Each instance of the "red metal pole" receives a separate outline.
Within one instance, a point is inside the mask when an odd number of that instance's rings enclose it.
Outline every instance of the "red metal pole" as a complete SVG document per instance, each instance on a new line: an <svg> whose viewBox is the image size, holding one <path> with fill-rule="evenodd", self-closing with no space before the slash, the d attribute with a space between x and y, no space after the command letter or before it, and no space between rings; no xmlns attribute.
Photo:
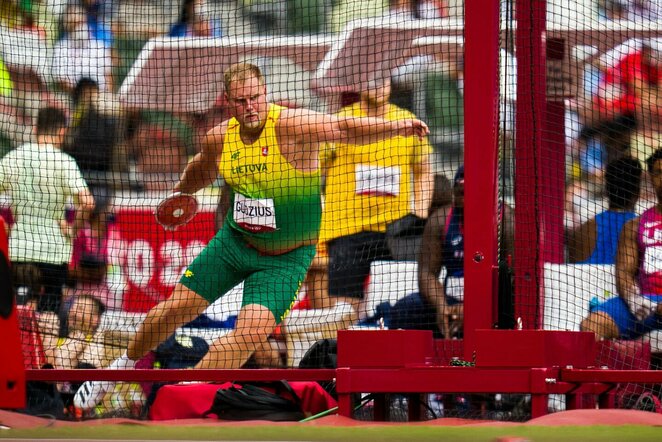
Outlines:
<svg viewBox="0 0 662 442"><path fill-rule="evenodd" d="M545 201L540 199L541 161L545 116L546 82L546 65L543 34L545 30L546 8L546 0L517 0L515 13L517 19L516 40L517 74L516 132L515 153L515 269L515 315L522 319L523 328L531 329L538 328L541 322L539 311L539 296L542 286L544 240L543 221L540 210Z"/></svg>
<svg viewBox="0 0 662 442"><path fill-rule="evenodd" d="M559 263L564 263L565 235L564 226L565 176L565 105L563 94L558 92L545 97L545 128L542 143L540 192L544 199L541 209L545 227L544 262ZM546 63L553 63L563 66L566 48L566 40L555 38L546 38Z"/></svg>
<svg viewBox="0 0 662 442"><path fill-rule="evenodd" d="M473 356L476 329L492 328L497 316L496 300L497 250L496 228L497 216L497 190L496 181L498 137L498 108L499 86L498 61L499 57L499 0L473 0L465 2L465 93L464 97L465 131L464 159L465 163L465 245L464 353L467 360Z"/></svg>

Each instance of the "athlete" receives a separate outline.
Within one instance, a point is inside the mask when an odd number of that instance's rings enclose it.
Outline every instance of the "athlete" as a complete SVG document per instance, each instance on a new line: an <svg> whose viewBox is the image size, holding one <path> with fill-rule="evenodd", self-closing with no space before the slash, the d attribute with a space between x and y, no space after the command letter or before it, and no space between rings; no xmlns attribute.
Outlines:
<svg viewBox="0 0 662 442"><path fill-rule="evenodd" d="M267 102L265 81L258 67L247 63L231 65L224 74L225 94L232 117L210 130L203 141L200 151L188 164L173 191L191 194L213 183L220 173L229 187L231 202L225 221L216 235L185 271L170 297L152 309L129 344L126 352L108 367L115 369L133 368L136 361L164 340L182 325L196 318L211 304L240 282L244 282L243 301L235 329L213 343L207 355L197 364L196 368L239 368L268 337L289 311L314 255L321 217L320 174L318 164L319 144L327 142L368 143L398 135L424 137L430 132L425 123L415 119L391 121L375 118L338 117L305 109L289 109ZM88 382L76 392L75 405L84 410L93 408L113 385L109 382Z"/></svg>

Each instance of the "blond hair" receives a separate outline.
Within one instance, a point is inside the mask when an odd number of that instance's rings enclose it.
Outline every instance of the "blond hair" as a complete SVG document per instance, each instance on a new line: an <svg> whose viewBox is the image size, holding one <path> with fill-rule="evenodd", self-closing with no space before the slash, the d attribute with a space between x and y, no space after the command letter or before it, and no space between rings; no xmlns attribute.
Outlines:
<svg viewBox="0 0 662 442"><path fill-rule="evenodd" d="M225 93L228 94L231 86L234 81L244 81L252 77L256 77L263 86L264 82L264 78L259 67L249 63L237 63L230 66L224 73L224 81Z"/></svg>

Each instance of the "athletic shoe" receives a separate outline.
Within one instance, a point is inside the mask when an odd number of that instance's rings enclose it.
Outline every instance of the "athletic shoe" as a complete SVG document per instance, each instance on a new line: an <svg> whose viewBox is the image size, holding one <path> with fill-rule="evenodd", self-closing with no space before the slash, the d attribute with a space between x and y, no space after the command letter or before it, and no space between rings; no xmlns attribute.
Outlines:
<svg viewBox="0 0 662 442"><path fill-rule="evenodd" d="M102 381L86 381L81 386L76 393L74 397L74 406L84 411L90 410L96 407L102 400L106 392L113 388L115 384L114 382Z"/></svg>

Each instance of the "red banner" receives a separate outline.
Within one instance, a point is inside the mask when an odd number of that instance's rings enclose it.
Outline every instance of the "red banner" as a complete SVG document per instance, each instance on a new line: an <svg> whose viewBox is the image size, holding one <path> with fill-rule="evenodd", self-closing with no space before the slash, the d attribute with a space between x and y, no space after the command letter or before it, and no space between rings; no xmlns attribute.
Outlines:
<svg viewBox="0 0 662 442"><path fill-rule="evenodd" d="M214 235L214 212L199 212L190 223L174 231L166 231L156 221L152 210L118 208L109 246L109 257L110 265L108 282L110 289L117 298L123 298L122 309L129 312L145 312L158 303L168 297L188 264L195 258Z"/></svg>

